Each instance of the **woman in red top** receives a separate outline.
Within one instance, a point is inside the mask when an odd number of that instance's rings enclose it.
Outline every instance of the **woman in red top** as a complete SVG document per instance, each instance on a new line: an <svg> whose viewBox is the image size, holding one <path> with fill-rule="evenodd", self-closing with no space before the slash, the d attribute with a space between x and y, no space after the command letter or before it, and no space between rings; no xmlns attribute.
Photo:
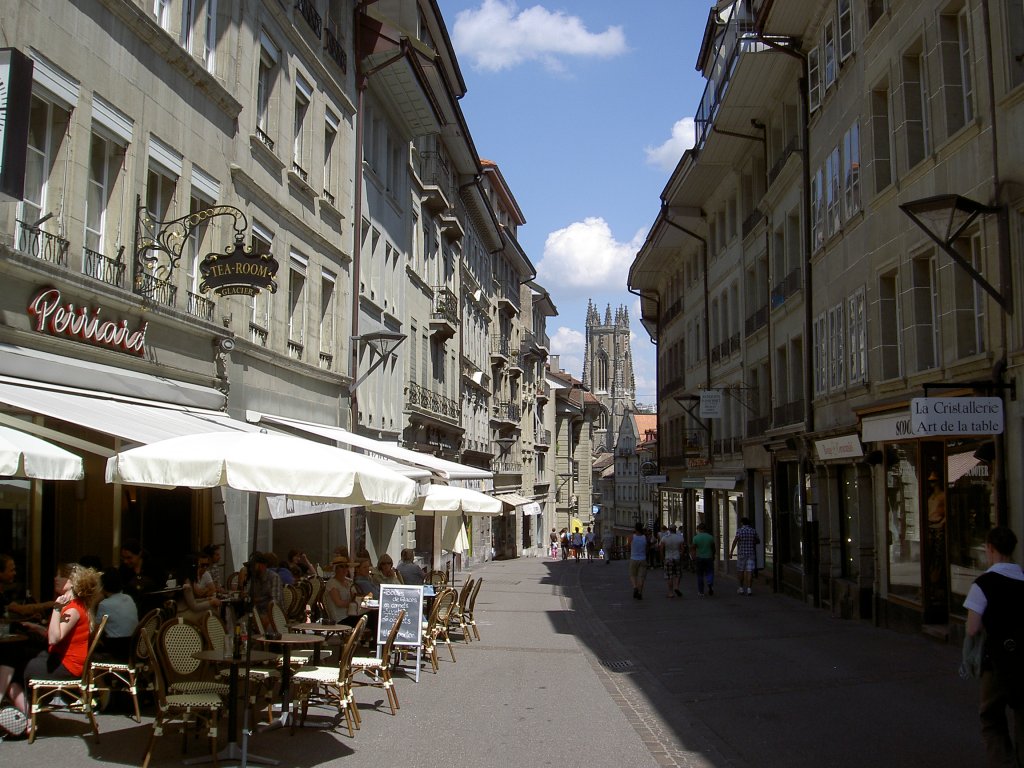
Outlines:
<svg viewBox="0 0 1024 768"><path fill-rule="evenodd" d="M57 596L46 627L48 651L41 653L26 664L22 678L29 682L34 678L53 679L76 679L81 677L88 649L93 620L93 607L99 594L100 578L96 570L75 564L72 568L63 592Z"/></svg>

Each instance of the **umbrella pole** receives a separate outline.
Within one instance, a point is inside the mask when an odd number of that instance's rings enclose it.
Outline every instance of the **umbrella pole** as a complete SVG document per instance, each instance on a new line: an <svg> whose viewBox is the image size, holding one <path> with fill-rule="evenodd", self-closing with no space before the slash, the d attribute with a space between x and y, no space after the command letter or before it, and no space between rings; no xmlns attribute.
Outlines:
<svg viewBox="0 0 1024 768"><path fill-rule="evenodd" d="M243 716L242 743L240 761L240 768L247 768L248 740L250 729L250 713L251 709L249 705L251 668L251 651L254 639L250 638L246 648L246 657L244 667L243 701L245 705ZM255 592L254 565L251 554L255 549L257 538L261 495L258 491L256 495L252 538L249 559L246 570L247 574L247 586L249 595L248 608L255 611ZM249 622L249 612L243 612L243 621Z"/></svg>

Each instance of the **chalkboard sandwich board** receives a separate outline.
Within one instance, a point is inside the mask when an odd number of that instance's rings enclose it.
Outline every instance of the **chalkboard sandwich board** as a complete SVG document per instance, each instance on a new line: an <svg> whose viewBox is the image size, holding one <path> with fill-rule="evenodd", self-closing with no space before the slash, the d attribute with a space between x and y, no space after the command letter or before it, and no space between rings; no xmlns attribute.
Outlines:
<svg viewBox="0 0 1024 768"><path fill-rule="evenodd" d="M383 645L400 611L404 609L406 612L394 642L394 646L418 647L421 642L421 629L423 609L423 587L419 585L382 584L380 588L377 645Z"/></svg>

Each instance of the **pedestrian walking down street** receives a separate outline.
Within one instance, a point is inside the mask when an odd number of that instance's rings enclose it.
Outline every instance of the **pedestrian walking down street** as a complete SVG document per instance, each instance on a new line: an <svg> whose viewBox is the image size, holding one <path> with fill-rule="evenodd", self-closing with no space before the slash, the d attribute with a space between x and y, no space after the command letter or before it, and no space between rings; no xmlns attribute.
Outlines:
<svg viewBox="0 0 1024 768"><path fill-rule="evenodd" d="M574 559L579 562L584 543L583 536L578 527L576 528L571 537L571 546Z"/></svg>
<svg viewBox="0 0 1024 768"><path fill-rule="evenodd" d="M679 585L681 574L681 556L685 546L685 538L676 529L676 525L671 525L662 535L659 541L659 547L663 560L664 571L669 598L682 597Z"/></svg>
<svg viewBox="0 0 1024 768"><path fill-rule="evenodd" d="M589 561L593 560L595 548L595 535L588 525L584 534L583 541L587 560Z"/></svg>
<svg viewBox="0 0 1024 768"><path fill-rule="evenodd" d="M691 543L691 551L695 562L697 581L698 597L704 597L706 584L708 596L714 596L714 559L716 551L716 542L714 536L707 532L705 523L698 523L697 532Z"/></svg>
<svg viewBox="0 0 1024 768"><path fill-rule="evenodd" d="M990 768L1024 766L1024 571L1012 560L1018 537L1007 527L994 527L987 534L985 548L990 567L974 581L963 604L968 610L966 643L975 643L984 629L980 675L981 679L979 711L982 735ZM1006 709L1012 712L1013 728L1012 737Z"/></svg>
<svg viewBox="0 0 1024 768"><path fill-rule="evenodd" d="M562 560L564 561L568 559L570 547L570 536L567 528L563 528L560 533L560 540L562 552Z"/></svg>
<svg viewBox="0 0 1024 768"><path fill-rule="evenodd" d="M637 522L633 534L629 537L630 555L629 571L630 581L633 588L633 599L641 600L646 577L647 567L648 539L642 523Z"/></svg>
<svg viewBox="0 0 1024 768"><path fill-rule="evenodd" d="M749 518L743 516L740 520L740 527L737 531L730 548L730 557L737 551L737 569L740 576L740 586L737 591L741 594L752 595L752 584L753 574L756 567L755 546L761 542L755 529L751 526Z"/></svg>
<svg viewBox="0 0 1024 768"><path fill-rule="evenodd" d="M559 538L554 527L553 527L549 535L549 540L550 542L549 547L551 559L557 559L558 555L559 542Z"/></svg>
<svg viewBox="0 0 1024 768"><path fill-rule="evenodd" d="M602 536L602 547L604 554L604 560L606 565L610 564L612 557L612 548L614 545L614 535L609 523L606 522L602 524L603 531Z"/></svg>

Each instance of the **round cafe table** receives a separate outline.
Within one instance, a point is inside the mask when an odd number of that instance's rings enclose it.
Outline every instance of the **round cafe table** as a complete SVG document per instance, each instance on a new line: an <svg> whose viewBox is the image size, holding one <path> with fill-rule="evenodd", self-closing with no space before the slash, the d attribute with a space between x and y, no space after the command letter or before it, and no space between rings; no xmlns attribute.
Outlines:
<svg viewBox="0 0 1024 768"><path fill-rule="evenodd" d="M235 658L232 653L219 649L194 652L193 658L221 665L230 665L228 711L228 733L226 746L217 755L216 760L239 760L242 754L237 744L237 731L238 668L246 663L246 652ZM263 664L277 660L278 654L252 649L249 654L249 664ZM247 761L272 765L277 765L279 761L249 753L246 757ZM194 765L213 761L213 757L207 755L183 761L187 765Z"/></svg>
<svg viewBox="0 0 1024 768"><path fill-rule="evenodd" d="M296 623L289 625L289 629L293 632L298 633L307 633L322 636L325 643L329 641L332 636L349 633L353 630L353 626L347 624L327 623L322 624L314 623ZM314 665L319 665L320 659L321 646L319 644L314 647L313 661Z"/></svg>
<svg viewBox="0 0 1024 768"><path fill-rule="evenodd" d="M318 635L306 633L284 633L277 637L255 636L256 641L269 646L277 645L281 647L283 655L283 663L281 685L282 708L280 717L272 723L270 727L282 727L289 724L290 714L290 681L291 677L290 656L292 647L299 647L311 645L315 648L324 642L324 637Z"/></svg>

